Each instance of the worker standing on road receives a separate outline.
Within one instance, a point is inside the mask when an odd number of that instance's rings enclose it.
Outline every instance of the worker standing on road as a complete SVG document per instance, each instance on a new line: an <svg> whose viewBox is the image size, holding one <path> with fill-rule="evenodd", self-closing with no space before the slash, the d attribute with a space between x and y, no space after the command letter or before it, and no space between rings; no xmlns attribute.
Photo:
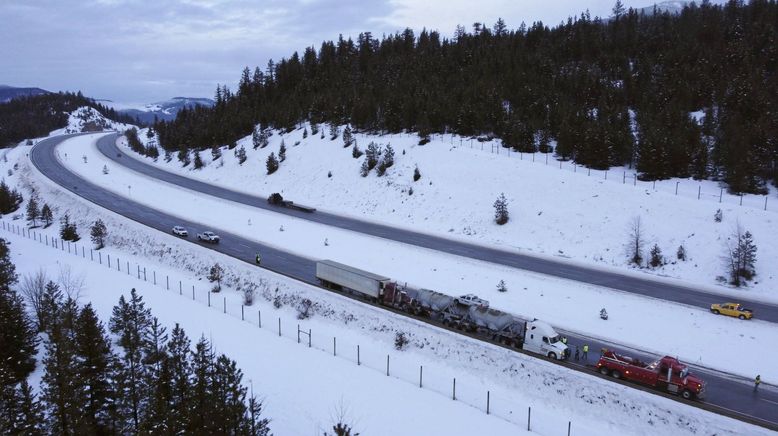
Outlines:
<svg viewBox="0 0 778 436"><path fill-rule="evenodd" d="M760 375L757 375L754 381L754 392L756 392L757 391L759 386L761 383L761 379Z"/></svg>
<svg viewBox="0 0 778 436"><path fill-rule="evenodd" d="M588 362L588 354L589 348L588 344L584 344L583 347L583 354L582 356L583 360Z"/></svg>
<svg viewBox="0 0 778 436"><path fill-rule="evenodd" d="M576 347L574 357L575 361L579 361L580 355L579 348L576 344Z"/></svg>
<svg viewBox="0 0 778 436"><path fill-rule="evenodd" d="M565 345L567 345L568 341L567 337L563 336L561 340L561 342Z"/></svg>
<svg viewBox="0 0 778 436"><path fill-rule="evenodd" d="M256 255L255 260L257 265L259 265L261 262L261 257L259 252L257 252Z"/></svg>

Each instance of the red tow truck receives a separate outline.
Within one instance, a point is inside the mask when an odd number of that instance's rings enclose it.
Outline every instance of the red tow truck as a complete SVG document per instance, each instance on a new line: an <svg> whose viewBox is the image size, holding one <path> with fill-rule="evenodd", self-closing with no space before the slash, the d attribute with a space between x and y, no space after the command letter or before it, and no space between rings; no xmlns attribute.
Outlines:
<svg viewBox="0 0 778 436"><path fill-rule="evenodd" d="M705 381L689 373L689 368L677 359L669 356L664 357L650 364L628 356L618 354L611 350L604 350L596 366L597 370L604 375L609 375L617 379L624 379L676 394L687 400L704 398L705 390Z"/></svg>

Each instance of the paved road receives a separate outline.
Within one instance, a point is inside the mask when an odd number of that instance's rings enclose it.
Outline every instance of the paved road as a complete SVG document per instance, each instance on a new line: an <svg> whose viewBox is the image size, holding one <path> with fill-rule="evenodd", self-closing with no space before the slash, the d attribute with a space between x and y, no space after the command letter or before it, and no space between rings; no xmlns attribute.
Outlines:
<svg viewBox="0 0 778 436"><path fill-rule="evenodd" d="M310 213L269 205L264 198L234 191L168 172L126 155L115 144L117 134L105 136L98 141L98 148L103 154L117 163L145 175L198 192L232 201L323 224L456 255L531 271L561 278L614 289L622 291L709 309L711 303L723 302L726 298L690 288L598 269L482 246L338 215L324 212ZM740 302L754 310L758 319L778 323L778 306L739 298Z"/></svg>
<svg viewBox="0 0 778 436"><path fill-rule="evenodd" d="M190 232L188 240L253 264L255 253L261 250L263 267L314 285L314 260L286 252L241 238L223 229L207 227L200 223L183 220L160 211L134 202L86 181L62 166L55 156L54 147L68 137L61 136L38 142L30 154L33 164L44 174L59 185L92 202L135 221L166 233L175 225L184 225ZM693 402L696 406L715 409L720 413L719 408L734 411L734 416L744 420L765 421L767 425L778 431L778 388L763 385L760 393L754 394L748 381L738 377L694 367L694 372L701 372L708 383L707 396L705 403ZM563 332L569 339L569 345L582 347L584 343L590 344L589 361L569 362L566 366L597 375L587 364L595 364L599 349L605 347L623 350L627 348L617 344L603 343L573 332ZM221 237L221 243L214 245L197 242L193 235L208 229L215 230ZM631 349L630 353L646 361L651 361L657 357ZM124 156L119 159L130 163L134 161ZM321 214L306 214L299 215L315 217ZM266 206L262 200L259 205ZM107 138L115 138L114 134Z"/></svg>

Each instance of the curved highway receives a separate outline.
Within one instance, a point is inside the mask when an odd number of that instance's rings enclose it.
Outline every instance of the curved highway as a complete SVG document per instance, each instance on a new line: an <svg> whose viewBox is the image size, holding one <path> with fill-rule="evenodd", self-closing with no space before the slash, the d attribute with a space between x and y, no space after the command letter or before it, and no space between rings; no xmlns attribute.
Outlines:
<svg viewBox="0 0 778 436"><path fill-rule="evenodd" d="M301 281L315 285L315 261L252 241L246 240L223 229L215 229L196 222L189 222L117 195L87 181L65 168L58 160L55 154L55 147L69 136L59 136L40 141L31 151L30 158L35 167L55 183L91 202L147 226L166 233L175 225L184 225L190 233L189 241L215 250L238 259L253 263L254 254L260 250L263 254L263 267ZM689 403L696 406L778 431L778 388L763 385L758 393L754 393L749 382L743 378L701 368L693 367L693 371L701 374L708 383L706 401ZM572 332L562 332L569 337L569 345L582 347L584 343L589 344L592 352L588 362L567 362L560 364L598 377L590 366L598 360L596 351L603 347L621 349L628 349L617 344L606 343ZM173 177L180 177L150 167L135 160L117 156L124 154L106 145L106 141L113 143L117 135L111 134L99 139L100 148L106 153L112 153L117 160L131 167L151 169ZM221 237L221 243L214 245L199 244L192 235L207 229L214 229ZM319 213L311 214L284 209L272 210L318 221L322 217L343 218L332 215ZM395 229L345 218L340 224L355 222L359 227L384 232ZM266 200L233 192L249 204L267 208ZM471 247L480 250L487 250L506 257L497 257L510 262L512 254L464 244L456 250L466 250ZM411 232L404 232L409 237L419 236L419 242L438 242L447 240ZM656 356L630 349L629 353L645 361L652 361ZM181 177L183 181L195 183L198 187L208 190L217 188ZM643 390L675 399L676 397L650 390ZM626 384L632 387L642 389L634 384ZM521 257L523 262L530 258Z"/></svg>
<svg viewBox="0 0 778 436"><path fill-rule="evenodd" d="M118 148L115 140L118 134L110 134L98 140L98 148L104 155L118 164L150 177L208 195L314 222L460 256L521 269L631 293L708 309L711 303L722 302L728 298L683 286L567 263L444 238L325 212L310 213L269 205L265 198L234 191L168 172L127 155ZM778 306L739 298L737 300L753 310L758 319L778 323Z"/></svg>

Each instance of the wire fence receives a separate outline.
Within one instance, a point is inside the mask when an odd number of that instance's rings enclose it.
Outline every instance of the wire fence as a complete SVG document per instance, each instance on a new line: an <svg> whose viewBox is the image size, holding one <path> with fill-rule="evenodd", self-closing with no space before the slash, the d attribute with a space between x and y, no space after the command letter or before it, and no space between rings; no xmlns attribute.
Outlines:
<svg viewBox="0 0 778 436"><path fill-rule="evenodd" d="M481 384L474 385L452 376L443 376L433 368L426 368L401 353L391 354L378 353L362 347L360 343L327 335L319 335L310 328L305 328L302 321L296 319L290 322L272 313L234 302L197 284L164 274L158 274L154 269L93 249L85 243L67 241L0 219L4 231L36 241L53 249L103 265L119 274L128 275L162 289L205 305L224 314L251 324L282 339L296 341L302 346L324 353L395 380L430 391L459 402L533 432L549 436L581 434L596 434L597 432L581 426L574 428L571 420L561 420L557 413L532 406L484 389Z"/></svg>

